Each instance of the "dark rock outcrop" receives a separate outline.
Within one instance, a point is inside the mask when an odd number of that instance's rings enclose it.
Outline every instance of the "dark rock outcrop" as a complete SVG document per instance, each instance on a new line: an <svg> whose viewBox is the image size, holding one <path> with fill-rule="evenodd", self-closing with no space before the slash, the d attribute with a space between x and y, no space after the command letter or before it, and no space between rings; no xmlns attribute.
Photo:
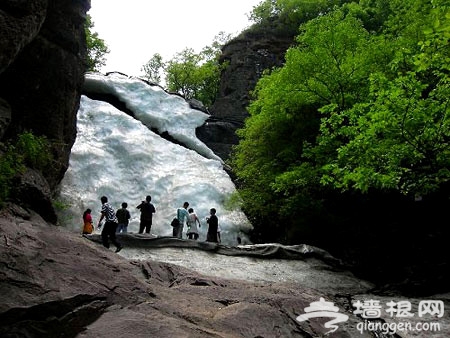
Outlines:
<svg viewBox="0 0 450 338"><path fill-rule="evenodd" d="M197 129L197 137L210 147L214 152L224 160L228 158L233 145L239 143L235 131L243 126L244 121L248 116L247 107L251 100L251 93L264 70L283 65L285 52L294 41L294 35L267 27L261 27L254 25L224 46L222 50L221 62L227 62L228 65L221 75L220 86L218 96L210 110L212 116L202 127Z"/></svg>
<svg viewBox="0 0 450 338"><path fill-rule="evenodd" d="M30 43L38 34L45 19L48 1L38 0L20 1L6 0L1 2L0 7L0 31L2 32L0 40L0 73L4 71L15 59L20 53L26 45Z"/></svg>
<svg viewBox="0 0 450 338"><path fill-rule="evenodd" d="M1 140L7 129L11 120L11 108L8 103L4 100L0 98L0 140Z"/></svg>
<svg viewBox="0 0 450 338"><path fill-rule="evenodd" d="M0 3L0 75L1 129L2 143L25 131L30 131L37 136L45 136L50 140L52 156L55 160L49 168L42 173L50 189L50 194L55 189L67 170L70 152L76 136L76 115L78 110L81 90L84 79L86 52L84 25L86 13L90 6L90 0L37 0L23 1L5 0ZM45 215L47 220L51 220L52 215ZM51 196L41 196L49 200Z"/></svg>
<svg viewBox="0 0 450 338"><path fill-rule="evenodd" d="M12 198L16 200L20 200L23 206L39 211L40 215L47 221L56 225L57 217L51 201L49 197L52 195L50 188L47 181L40 172L33 169L28 168L21 175L17 177L14 183L15 187L12 193Z"/></svg>

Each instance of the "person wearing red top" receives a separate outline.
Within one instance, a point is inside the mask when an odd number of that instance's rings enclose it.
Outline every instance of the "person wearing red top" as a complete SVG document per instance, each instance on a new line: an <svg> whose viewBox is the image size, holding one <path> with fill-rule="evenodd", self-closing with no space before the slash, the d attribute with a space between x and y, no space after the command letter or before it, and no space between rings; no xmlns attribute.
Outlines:
<svg viewBox="0 0 450 338"><path fill-rule="evenodd" d="M83 220L84 226L83 224L83 229L82 233L85 234L90 234L93 232L94 228L92 221L91 211L92 210L88 208L83 214Z"/></svg>

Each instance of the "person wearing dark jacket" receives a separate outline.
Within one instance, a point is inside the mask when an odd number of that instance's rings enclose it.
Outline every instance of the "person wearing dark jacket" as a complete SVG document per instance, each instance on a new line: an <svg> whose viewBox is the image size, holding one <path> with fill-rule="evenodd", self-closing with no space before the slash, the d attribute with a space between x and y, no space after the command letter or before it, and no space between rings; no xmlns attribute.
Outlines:
<svg viewBox="0 0 450 338"><path fill-rule="evenodd" d="M127 228L129 224L129 220L131 216L127 208L128 204L124 201L121 206L123 207L121 208L116 211L116 215L118 222L118 224L116 232L119 233L124 232L122 233L127 233Z"/></svg>
<svg viewBox="0 0 450 338"><path fill-rule="evenodd" d="M137 209L139 209L141 213L140 218L140 223L139 234L141 234L145 231L146 234L150 234L150 232L152 224L152 219L153 213L157 212L156 211L154 206L151 202L151 197L149 194L147 197L146 195L146 200L141 202L141 204L137 206Z"/></svg>
<svg viewBox="0 0 450 338"><path fill-rule="evenodd" d="M218 243L218 219L216 215L216 209L211 207L210 212L210 217L206 218L208 225L208 229L206 241L209 242L213 242Z"/></svg>

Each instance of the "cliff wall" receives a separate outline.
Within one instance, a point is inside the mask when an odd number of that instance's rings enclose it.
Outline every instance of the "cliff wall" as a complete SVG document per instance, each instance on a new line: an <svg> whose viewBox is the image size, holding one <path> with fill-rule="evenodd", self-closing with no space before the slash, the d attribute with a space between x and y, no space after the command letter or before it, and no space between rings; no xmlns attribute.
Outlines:
<svg viewBox="0 0 450 338"><path fill-rule="evenodd" d="M221 75L219 92L218 96L211 109L211 117L203 127L197 130L197 137L210 147L220 157L225 160L229 157L232 146L238 143L238 139L235 133L237 129L241 128L248 115L247 108L252 99L251 93L264 70L283 65L285 52L294 43L294 36L291 32L281 31L267 24L264 26L254 25L226 44L222 50L221 62L227 62L228 65Z"/></svg>
<svg viewBox="0 0 450 338"><path fill-rule="evenodd" d="M50 197L67 170L71 147L76 139L76 116L78 109L81 90L84 79L86 52L84 25L86 14L90 7L90 0L3 0L0 4L0 140L3 144L24 132L31 132L37 136L46 136L50 141L54 162L44 173L34 172L23 175L15 190L15 198L25 205L30 205L41 214L47 221L56 222L56 217L51 206Z"/></svg>

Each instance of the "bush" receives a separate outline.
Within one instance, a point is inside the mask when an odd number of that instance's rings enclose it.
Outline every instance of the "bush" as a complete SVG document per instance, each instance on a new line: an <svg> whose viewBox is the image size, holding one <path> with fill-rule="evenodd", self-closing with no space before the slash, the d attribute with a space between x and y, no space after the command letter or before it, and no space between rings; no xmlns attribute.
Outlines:
<svg viewBox="0 0 450 338"><path fill-rule="evenodd" d="M35 136L30 132L25 132L19 136L16 147L17 148L17 152L22 158L22 162L27 166L34 169L41 170L45 169L49 165L51 161L50 146L49 142L46 137L39 137Z"/></svg>
<svg viewBox="0 0 450 338"><path fill-rule="evenodd" d="M42 171L50 164L52 157L50 153L50 142L44 137L37 137L30 132L26 132L19 135L15 144L7 143L4 147L4 151L0 155L0 205L2 205L9 197L13 187L12 182L17 175L23 173L27 167Z"/></svg>

